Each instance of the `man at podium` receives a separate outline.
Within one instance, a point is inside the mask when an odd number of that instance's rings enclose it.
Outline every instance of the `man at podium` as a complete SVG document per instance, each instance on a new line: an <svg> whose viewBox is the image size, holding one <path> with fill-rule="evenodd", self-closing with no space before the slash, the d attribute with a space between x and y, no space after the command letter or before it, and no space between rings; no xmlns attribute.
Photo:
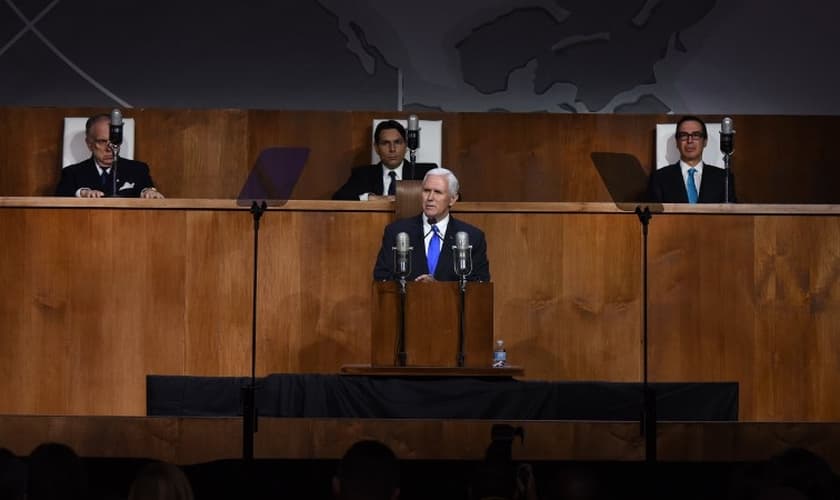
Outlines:
<svg viewBox="0 0 840 500"><path fill-rule="evenodd" d="M459 262L469 281L490 281L489 264L486 253L486 241L483 231L451 216L450 209L458 199L459 183L456 177L449 169L436 168L426 172L422 186L422 212L416 216L396 221L386 226L373 274L374 280L390 280L399 278L396 267L401 258L409 265L404 272L407 281L458 281L459 277L454 263ZM405 237L409 242L405 246Z"/></svg>

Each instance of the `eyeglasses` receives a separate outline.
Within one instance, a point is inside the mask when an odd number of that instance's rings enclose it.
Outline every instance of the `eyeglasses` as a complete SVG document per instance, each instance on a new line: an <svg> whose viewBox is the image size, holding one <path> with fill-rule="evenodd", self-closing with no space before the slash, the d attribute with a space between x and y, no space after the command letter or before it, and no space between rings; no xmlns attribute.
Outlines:
<svg viewBox="0 0 840 500"><path fill-rule="evenodd" d="M100 138L102 139L89 139L90 141L94 143L94 145L100 148L107 148L110 142L109 139L105 138Z"/></svg>
<svg viewBox="0 0 840 500"><path fill-rule="evenodd" d="M705 135L701 132L696 132L690 133L684 132L678 132L676 135L676 139L681 142L685 142L690 138L694 141L699 141L705 138Z"/></svg>

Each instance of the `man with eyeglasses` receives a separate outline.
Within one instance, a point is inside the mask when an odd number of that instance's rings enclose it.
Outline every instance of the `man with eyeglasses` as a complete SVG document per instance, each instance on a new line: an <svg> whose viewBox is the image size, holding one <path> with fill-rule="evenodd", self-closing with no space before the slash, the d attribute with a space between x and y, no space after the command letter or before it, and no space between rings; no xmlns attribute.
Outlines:
<svg viewBox="0 0 840 500"><path fill-rule="evenodd" d="M723 203L727 201L726 192L726 171L720 167L704 164L702 159L703 151L707 144L708 135L706 125L700 118L693 116L685 116L677 122L675 138L677 148L680 153L680 161L652 172L649 179L648 201L660 203ZM728 201L735 202L734 180L730 171Z"/></svg>
<svg viewBox="0 0 840 500"><path fill-rule="evenodd" d="M114 155L109 142L109 134L110 114L99 114L87 119L85 143L92 154L89 159L63 168L60 180L56 190L57 196L72 196L84 198L95 198L116 196L120 197L163 198L162 194L154 187L147 164L121 157L117 158L116 179L113 178Z"/></svg>
<svg viewBox="0 0 840 500"><path fill-rule="evenodd" d="M426 172L438 165L427 163L416 163L413 177L411 173L409 163L405 161L406 147L406 131L402 124L394 120L386 120L378 124L374 133L374 148L381 160L379 164L354 167L348 180L333 196L333 200L354 200L358 201L379 200L393 200L396 192L396 181L405 179L414 180L422 180Z"/></svg>

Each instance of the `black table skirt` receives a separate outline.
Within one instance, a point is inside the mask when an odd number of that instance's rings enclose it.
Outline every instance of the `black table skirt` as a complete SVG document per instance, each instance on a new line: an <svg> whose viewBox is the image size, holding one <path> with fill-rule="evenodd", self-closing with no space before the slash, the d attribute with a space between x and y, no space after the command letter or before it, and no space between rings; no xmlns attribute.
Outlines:
<svg viewBox="0 0 840 500"><path fill-rule="evenodd" d="M590 382L548 382L454 377L450 378L413 378L294 374L277 374L258 379L256 398L259 415L264 416L299 418L387 418L541 420L637 420L641 413L642 384L636 383ZM250 380L245 377L202 377L149 375L147 379L147 415L152 416L241 416L241 388ZM732 382L712 383L651 383L656 390L658 420L675 421L732 421L738 419L738 384Z"/></svg>

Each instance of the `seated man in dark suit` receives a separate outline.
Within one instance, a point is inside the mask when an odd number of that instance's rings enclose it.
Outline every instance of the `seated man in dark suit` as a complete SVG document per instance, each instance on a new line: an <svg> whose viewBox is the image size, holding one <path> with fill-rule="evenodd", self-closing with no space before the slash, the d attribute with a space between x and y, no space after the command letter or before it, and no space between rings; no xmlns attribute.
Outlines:
<svg viewBox="0 0 840 500"><path fill-rule="evenodd" d="M61 177L55 195L89 198L97 198L105 196L113 196L116 188L116 195L122 197L163 198L162 194L157 191L150 176L148 164L120 157L119 156L116 169L116 183L114 182L112 168L114 161L114 155L109 142L109 133L110 115L100 114L87 119L85 141L92 155L89 159L62 169Z"/></svg>
<svg viewBox="0 0 840 500"><path fill-rule="evenodd" d="M423 180L422 213L416 216L396 221L386 226L373 274L375 280L390 280L395 278L393 247L398 233L405 232L409 237L409 243L413 250L411 258L411 272L405 279L419 281L458 281L459 277L454 270L452 248L455 244L455 234L462 231L467 233L472 249L472 272L466 279L473 281L490 281L489 264L486 253L486 243L484 233L476 227L454 218L450 214L450 208L458 201L459 183L453 172L443 168L435 168L427 172Z"/></svg>
<svg viewBox="0 0 840 500"><path fill-rule="evenodd" d="M388 199L393 201L396 190L396 180L417 180L422 179L426 172L437 165L431 164L415 164L414 175L412 176L409 163L405 161L406 147L406 130L398 121L388 120L378 123L374 135L374 148L382 161L378 164L354 167L348 180L333 196L333 200L377 200Z"/></svg>
<svg viewBox="0 0 840 500"><path fill-rule="evenodd" d="M726 203L726 182L727 171L717 166L704 164L702 160L703 151L707 144L708 133L705 124L699 117L685 116L677 122L675 138L677 148L680 153L680 161L652 172L649 179L648 192L648 201L660 203ZM734 179L729 171L728 187L729 191L728 202L735 202Z"/></svg>

